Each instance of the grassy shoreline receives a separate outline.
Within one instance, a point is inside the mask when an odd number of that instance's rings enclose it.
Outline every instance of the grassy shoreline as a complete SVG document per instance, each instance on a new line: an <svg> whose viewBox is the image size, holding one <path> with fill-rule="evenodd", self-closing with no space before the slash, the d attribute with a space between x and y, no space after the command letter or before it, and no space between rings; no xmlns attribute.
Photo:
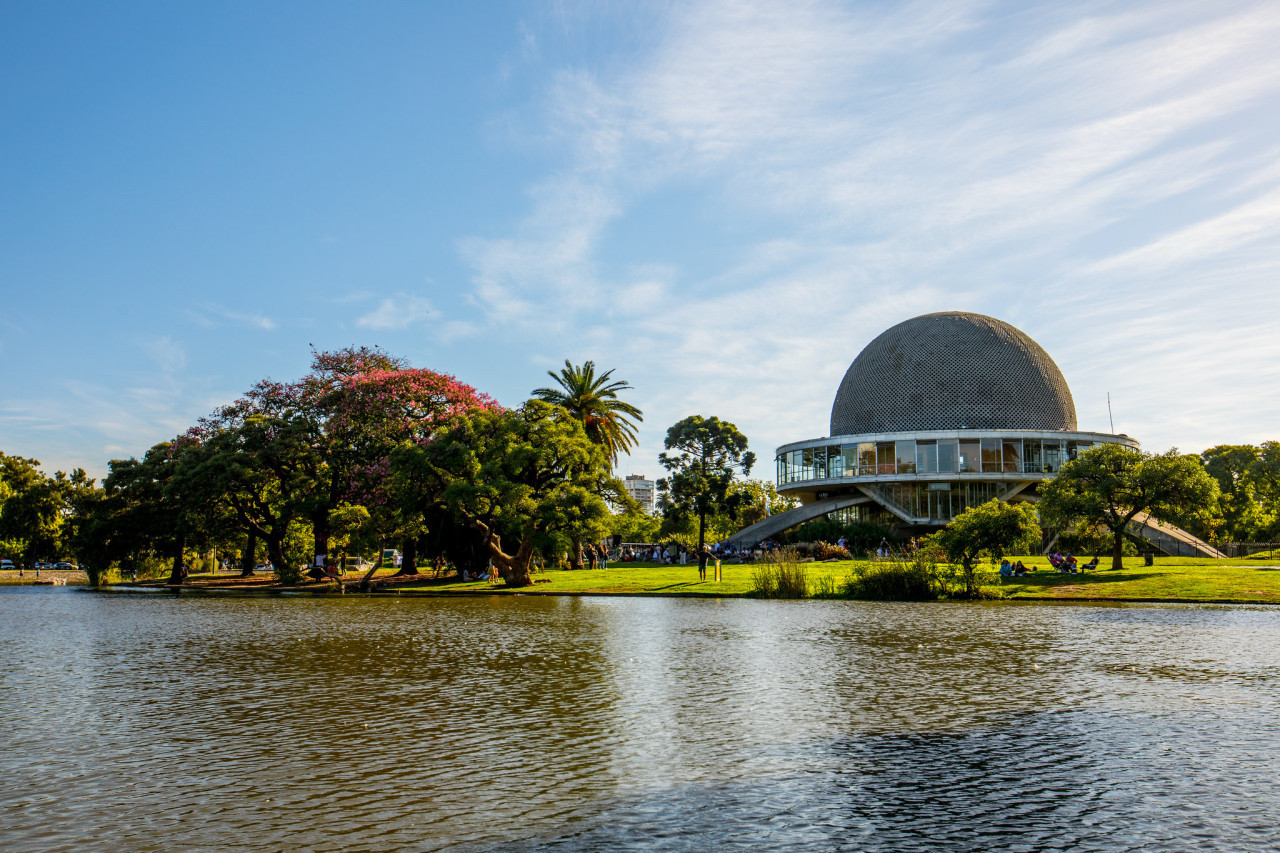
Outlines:
<svg viewBox="0 0 1280 853"><path fill-rule="evenodd" d="M1280 604L1280 558L1221 560L1157 557L1152 567L1145 566L1140 558L1128 558L1122 571L1106 569L1084 574L1063 575L1050 571L1045 557L1022 557L1023 561L1038 570L1022 578L1007 580L998 587L1008 601L1055 602L1083 601L1153 603ZM752 565L723 563L721 582L698 580L696 566L661 566L650 563L613 564L608 570L552 570L536 573L534 586L512 589L482 581L461 582L424 576L393 578L390 568L374 577L384 593L432 596L515 595L639 595L661 597L749 597L752 591ZM308 593L336 594L336 583L314 583L283 587L267 576L243 580L233 575L200 575L192 578L181 590L250 594ZM821 576L831 577L838 584L853 571L853 561L805 564L811 585ZM162 580L113 585L118 592L133 589L168 589ZM359 580L353 575L347 577L348 590Z"/></svg>

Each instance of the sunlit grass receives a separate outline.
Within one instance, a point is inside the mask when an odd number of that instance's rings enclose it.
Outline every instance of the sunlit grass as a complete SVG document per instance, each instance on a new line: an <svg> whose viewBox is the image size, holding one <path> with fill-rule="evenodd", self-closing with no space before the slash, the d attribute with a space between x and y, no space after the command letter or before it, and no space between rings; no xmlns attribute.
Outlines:
<svg viewBox="0 0 1280 853"><path fill-rule="evenodd" d="M1044 556L1015 557L1038 570L1026 577L1005 581L999 589L1014 599L1073 598L1214 600L1221 599L1280 603L1280 559L1273 565L1261 565L1254 559L1218 560L1191 558L1156 557L1152 567L1145 566L1141 557L1126 557L1124 570L1112 571L1106 558L1098 571L1083 574L1063 575L1052 570ZM635 593L745 595L753 591L753 565L722 562L722 582L698 581L696 564L685 566L661 566L650 563L611 564L608 570L550 570L534 574L534 579L547 581L522 590L528 592ZM486 582L453 583L440 582L421 588L423 592L484 591L505 589ZM813 564L814 571L840 579L853 574L853 561ZM714 577L712 566L708 568L708 578Z"/></svg>
<svg viewBox="0 0 1280 853"><path fill-rule="evenodd" d="M1153 567L1146 567L1141 557L1125 557L1123 570L1111 571L1109 558L1103 557L1099 571L1063 576L1050 568L1047 559L1038 555L1015 557L1037 571L1024 577L1006 580L997 588L1008 598L1025 600L1061 598L1129 600L1144 599L1200 601L1224 600L1280 604L1280 553L1274 561L1246 558L1223 560L1156 556ZM535 585L514 591L486 581L466 582L433 578L429 570L404 584L395 580L393 588L407 594L471 593L488 592L745 596L753 593L754 565L722 562L722 581L714 581L714 563L708 566L707 581L698 580L697 564L666 566L650 562L612 563L608 569L550 570L534 572ZM854 561L806 563L810 596L839 597L856 570ZM237 572L192 576L191 581L218 584L236 579ZM259 573L247 586L262 588L274 585L273 575ZM0 572L0 584L17 583L16 572ZM388 581L395 569L380 569L374 580ZM349 571L345 579L350 585L363 574ZM32 583L32 572L22 582Z"/></svg>

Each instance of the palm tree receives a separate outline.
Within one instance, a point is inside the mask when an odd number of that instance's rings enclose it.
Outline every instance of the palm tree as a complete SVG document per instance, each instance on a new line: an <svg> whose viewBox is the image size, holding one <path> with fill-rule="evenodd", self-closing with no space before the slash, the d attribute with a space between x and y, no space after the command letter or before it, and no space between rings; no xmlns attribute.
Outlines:
<svg viewBox="0 0 1280 853"><path fill-rule="evenodd" d="M594 361L587 361L579 368L566 359L565 366L559 373L548 371L548 375L552 377L562 390L551 388L538 388L532 392L536 398L563 407L582 423L589 439L605 448L614 464L620 452L628 452L636 440L636 428L630 419L643 422L642 413L636 406L617 399L617 392L634 388L624 381L609 381L613 370L607 371L596 377Z"/></svg>

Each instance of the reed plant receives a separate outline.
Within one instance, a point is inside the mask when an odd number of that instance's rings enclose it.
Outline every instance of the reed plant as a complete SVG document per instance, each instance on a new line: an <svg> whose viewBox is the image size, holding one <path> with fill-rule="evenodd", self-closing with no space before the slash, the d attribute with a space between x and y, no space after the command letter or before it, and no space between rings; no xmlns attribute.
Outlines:
<svg viewBox="0 0 1280 853"><path fill-rule="evenodd" d="M752 595L762 598L794 599L807 597L809 593L808 574L799 554L795 549L785 548L774 552L772 556L754 566L752 573Z"/></svg>

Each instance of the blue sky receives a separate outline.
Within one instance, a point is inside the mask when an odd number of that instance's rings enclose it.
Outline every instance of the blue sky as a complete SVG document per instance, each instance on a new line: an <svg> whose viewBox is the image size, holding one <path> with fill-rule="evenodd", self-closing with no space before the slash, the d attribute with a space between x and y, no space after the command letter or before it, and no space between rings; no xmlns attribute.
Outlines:
<svg viewBox="0 0 1280 853"><path fill-rule="evenodd" d="M848 364L880 330L922 312L963 309L997 316L1028 332L1058 361L1074 393L1082 429L1109 430L1105 395L1112 395L1116 427L1155 451L1280 438L1280 7L1273 3L689 2L673 3L4 3L0 16L0 449L100 475L108 458L139 455L263 377L300 377L316 348L373 343L517 404L567 358L614 368L646 415L639 447L620 469L654 476L665 427L692 412L737 422L766 463L779 443L826 435L832 397Z"/></svg>

